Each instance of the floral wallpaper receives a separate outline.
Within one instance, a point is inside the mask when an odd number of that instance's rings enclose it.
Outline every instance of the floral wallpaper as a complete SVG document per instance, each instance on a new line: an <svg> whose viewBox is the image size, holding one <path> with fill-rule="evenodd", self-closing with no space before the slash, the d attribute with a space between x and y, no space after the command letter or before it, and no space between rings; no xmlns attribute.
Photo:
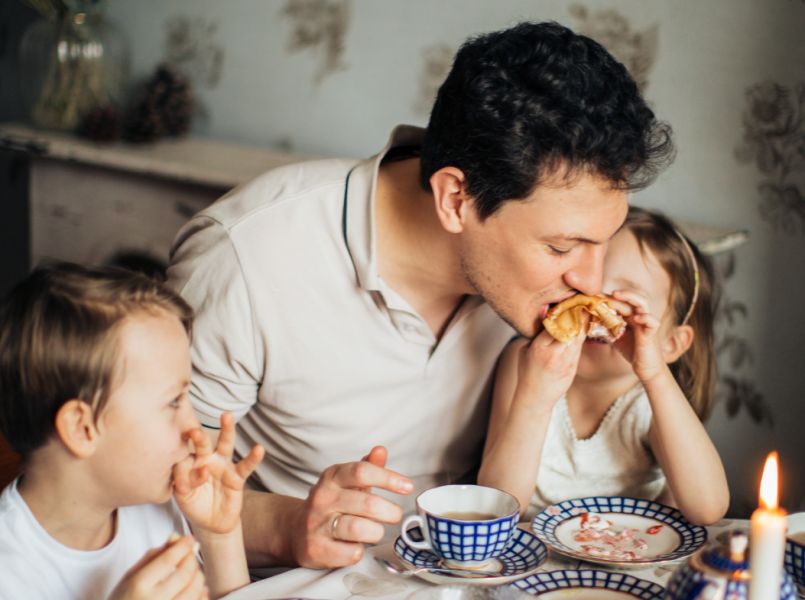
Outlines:
<svg viewBox="0 0 805 600"><path fill-rule="evenodd" d="M314 78L315 83L320 83L324 77L348 68L343 58L346 43L345 39L349 28L350 18L350 0L289 0L280 14L291 22L291 33L287 48L292 52L311 50L317 53L318 66Z"/></svg>
<svg viewBox="0 0 805 600"><path fill-rule="evenodd" d="M597 41L605 47L621 62L625 65L636 82L641 92L645 93L650 72L657 58L659 25L655 24L641 31L634 31L627 18L617 10L605 9L591 11L583 5L575 4L570 6L569 12L575 23L575 30Z"/></svg>
<svg viewBox="0 0 805 600"><path fill-rule="evenodd" d="M789 87L771 80L750 86L746 92L746 108L743 119L744 131L743 143L736 149L736 156L742 163L754 163L762 176L758 186L759 203L758 208L761 218L770 224L776 231L791 235L805 235L805 197L798 181L805 175L805 81Z"/></svg>

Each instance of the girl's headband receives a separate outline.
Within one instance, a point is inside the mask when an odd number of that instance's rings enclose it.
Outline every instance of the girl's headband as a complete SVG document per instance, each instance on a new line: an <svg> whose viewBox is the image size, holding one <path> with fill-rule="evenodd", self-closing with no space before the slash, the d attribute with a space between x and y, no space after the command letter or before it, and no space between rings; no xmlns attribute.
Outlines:
<svg viewBox="0 0 805 600"><path fill-rule="evenodd" d="M700 283L698 262L691 246L687 239L678 229L674 228L675 233L677 234L687 252L693 272L693 284L694 282L693 292L689 307L680 325L686 325L692 314L698 300Z"/></svg>

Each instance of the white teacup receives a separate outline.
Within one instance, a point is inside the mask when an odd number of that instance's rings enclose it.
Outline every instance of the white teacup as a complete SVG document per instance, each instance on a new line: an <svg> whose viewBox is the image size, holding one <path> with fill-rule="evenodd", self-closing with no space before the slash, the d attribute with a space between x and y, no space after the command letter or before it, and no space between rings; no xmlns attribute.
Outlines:
<svg viewBox="0 0 805 600"><path fill-rule="evenodd" d="M505 551L518 520L520 509L519 503L515 497L499 489L475 485L446 485L427 490L418 496L416 502L418 514L407 517L401 525L401 537L410 548L430 551L440 557L449 565L461 567L481 567ZM419 525L424 540L412 539L409 529L414 525Z"/></svg>

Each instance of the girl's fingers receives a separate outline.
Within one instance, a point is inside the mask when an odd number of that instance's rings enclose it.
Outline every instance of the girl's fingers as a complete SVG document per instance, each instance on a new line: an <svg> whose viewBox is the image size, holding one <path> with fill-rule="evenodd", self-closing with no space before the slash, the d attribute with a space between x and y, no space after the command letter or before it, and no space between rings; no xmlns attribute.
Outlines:
<svg viewBox="0 0 805 600"><path fill-rule="evenodd" d="M216 453L229 459L233 456L235 439L235 432L234 419L230 413L225 412L220 415L220 423L221 427L215 451Z"/></svg>
<svg viewBox="0 0 805 600"><path fill-rule="evenodd" d="M635 307L637 313L644 313L648 312L648 301L645 296L638 292L630 290L615 290L612 295L615 299L630 304L634 309Z"/></svg>

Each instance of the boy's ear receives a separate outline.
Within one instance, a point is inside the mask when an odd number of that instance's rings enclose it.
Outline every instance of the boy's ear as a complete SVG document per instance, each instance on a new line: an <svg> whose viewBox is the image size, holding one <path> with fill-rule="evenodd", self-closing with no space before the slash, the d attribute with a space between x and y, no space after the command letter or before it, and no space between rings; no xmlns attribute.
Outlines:
<svg viewBox="0 0 805 600"><path fill-rule="evenodd" d="M683 354L689 349L693 342L695 335L693 328L689 325L680 325L673 328L662 345L663 357L667 364L672 364Z"/></svg>
<svg viewBox="0 0 805 600"><path fill-rule="evenodd" d="M465 175L459 168L447 166L438 170L429 178L437 215L444 229L451 233L459 233L463 230L467 217L467 210L473 210L472 202L465 190Z"/></svg>
<svg viewBox="0 0 805 600"><path fill-rule="evenodd" d="M98 433L94 420L94 413L92 407L82 400L72 399L63 404L56 414L55 427L57 435L65 447L77 458L87 458L93 454L97 445Z"/></svg>

